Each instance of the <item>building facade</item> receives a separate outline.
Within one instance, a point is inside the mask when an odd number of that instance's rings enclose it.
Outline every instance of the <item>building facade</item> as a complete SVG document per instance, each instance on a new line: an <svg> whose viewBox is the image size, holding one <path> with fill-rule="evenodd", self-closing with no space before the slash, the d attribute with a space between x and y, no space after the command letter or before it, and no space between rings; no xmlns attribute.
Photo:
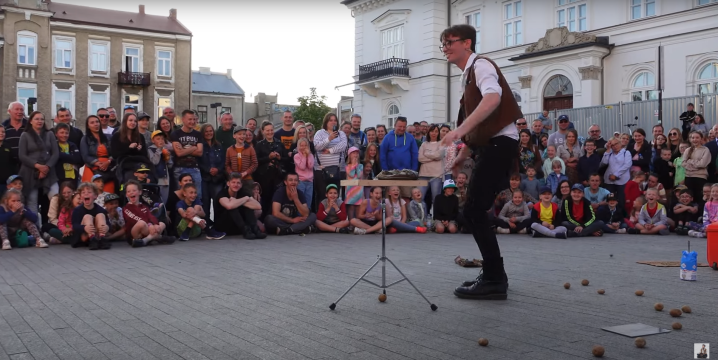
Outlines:
<svg viewBox="0 0 718 360"><path fill-rule="evenodd" d="M254 118L260 126L264 121L270 121L276 127L282 125L282 118L285 111L295 112L299 105L278 104L278 94L270 95L261 92L253 97L254 102L246 102L244 116L245 121L251 118Z"/></svg>
<svg viewBox="0 0 718 360"><path fill-rule="evenodd" d="M439 0L419 2L408 0L346 0L341 3L351 9L355 22L355 85L353 106L367 125L382 123L391 126L398 115L407 116L410 121L427 121L431 123L455 122L460 98L460 70L447 64L440 48L439 37L444 28L461 23L475 26L477 34L477 52L492 59L499 65L524 113L583 107L622 102L651 100L657 98L659 71L662 79L664 98L718 92L718 1L714 0L513 0L497 1L475 0ZM659 70L659 53L662 66Z"/></svg>
<svg viewBox="0 0 718 360"><path fill-rule="evenodd" d="M37 98L34 109L43 112L48 120L54 117L59 107L70 108L77 125L83 128L86 117L90 114L95 114L98 108L112 106L121 111L126 106L132 106L151 115L154 122L167 106L183 109L190 107L191 82L191 68L190 59L192 33L177 20L177 12L172 8L167 16L146 15L141 4L138 13L125 12L36 0L3 0L0 9L0 27L4 41L1 51L2 67L0 77L2 102L5 106L14 101L20 101L27 105L28 98Z"/></svg>
<svg viewBox="0 0 718 360"><path fill-rule="evenodd" d="M192 108L198 111L199 124L209 123L215 126L215 129L219 124L219 119L222 113L229 113L233 114L233 119L236 124L244 124L243 118L244 110L244 99L245 95L242 89L235 81L232 76L232 70L228 69L226 73L212 72L209 67L200 67L199 71L192 71Z"/></svg>

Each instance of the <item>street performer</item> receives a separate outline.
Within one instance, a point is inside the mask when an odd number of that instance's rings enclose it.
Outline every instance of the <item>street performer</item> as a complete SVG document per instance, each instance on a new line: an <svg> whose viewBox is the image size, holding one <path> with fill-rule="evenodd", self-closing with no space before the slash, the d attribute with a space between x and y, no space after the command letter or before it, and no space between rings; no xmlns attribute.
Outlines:
<svg viewBox="0 0 718 360"><path fill-rule="evenodd" d="M443 52L449 62L459 67L463 72L461 79L461 86L463 93L456 130L449 133L442 140L442 145L447 146L460 139L466 144L454 160L453 171L456 179L460 167L472 152L478 157L469 185L467 201L464 210L465 219L470 223L474 238L483 256L482 273L474 280L465 282L454 290L454 294L462 298L492 300L507 300L508 281L496 236L492 229L488 214L498 193L509 186L509 177L518 159L518 133L513 123L523 116L510 88L499 68L493 61L475 53L476 30L471 25L455 25L443 31L440 37Z"/></svg>

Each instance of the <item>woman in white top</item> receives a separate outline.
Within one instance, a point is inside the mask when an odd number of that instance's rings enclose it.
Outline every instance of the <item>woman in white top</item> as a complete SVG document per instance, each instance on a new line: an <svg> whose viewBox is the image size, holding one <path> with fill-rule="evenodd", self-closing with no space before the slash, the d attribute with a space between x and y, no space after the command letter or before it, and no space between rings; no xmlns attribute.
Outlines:
<svg viewBox="0 0 718 360"><path fill-rule="evenodd" d="M428 180L429 182L428 186L424 186L420 187L422 198L425 202L427 191L431 186L431 195L432 199L441 193L441 189L443 181L444 169L443 159L445 158L446 148L441 146L440 139L440 131L438 125L431 125L427 134L427 140L421 144L418 154L418 160L421 164L419 174L420 178Z"/></svg>
<svg viewBox="0 0 718 360"><path fill-rule="evenodd" d="M327 113L323 120L322 128L315 133L313 141L316 152L316 160L314 166L314 188L316 207L325 198L326 186L328 185L327 178L333 175L333 179L330 182L340 186L341 179L339 175L344 153L347 147L348 141L345 133L339 130L337 116L333 113Z"/></svg>

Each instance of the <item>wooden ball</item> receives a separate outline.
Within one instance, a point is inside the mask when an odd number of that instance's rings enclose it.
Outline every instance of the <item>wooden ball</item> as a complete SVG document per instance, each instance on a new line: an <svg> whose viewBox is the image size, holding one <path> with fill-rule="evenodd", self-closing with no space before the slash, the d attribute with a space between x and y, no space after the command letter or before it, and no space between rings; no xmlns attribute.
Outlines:
<svg viewBox="0 0 718 360"><path fill-rule="evenodd" d="M682 314L681 310L677 309L671 309L670 312L669 312L672 317L680 317Z"/></svg>
<svg viewBox="0 0 718 360"><path fill-rule="evenodd" d="M685 305L687 306L683 306L681 309L683 313L691 313L692 311L692 310L689 306Z"/></svg>
<svg viewBox="0 0 718 360"><path fill-rule="evenodd" d="M385 302L387 298L386 294L383 294L383 293L379 295L378 300L381 302Z"/></svg>
<svg viewBox="0 0 718 360"><path fill-rule="evenodd" d="M675 322L672 324L672 328L675 330L679 330L682 329L682 324L679 322Z"/></svg>
<svg viewBox="0 0 718 360"><path fill-rule="evenodd" d="M482 346L487 346L489 342L488 339L484 338L480 338L478 341L479 345Z"/></svg>
<svg viewBox="0 0 718 360"><path fill-rule="evenodd" d="M644 292L643 290L637 290L635 293L636 296L643 296Z"/></svg>
<svg viewBox="0 0 718 360"><path fill-rule="evenodd" d="M605 290L603 289L599 289L597 292L597 293L602 295L605 294Z"/></svg>
<svg viewBox="0 0 718 360"><path fill-rule="evenodd" d="M654 305L654 309L657 311L662 311L664 309L664 305L661 303L657 303Z"/></svg>
<svg viewBox="0 0 718 360"><path fill-rule="evenodd" d="M563 285L565 289L569 289L570 287L570 283L566 282L568 283L566 283Z"/></svg>
<svg viewBox="0 0 718 360"><path fill-rule="evenodd" d="M585 279L584 278L581 282L582 285L584 286L588 286L589 284L589 280Z"/></svg>
<svg viewBox="0 0 718 360"><path fill-rule="evenodd" d="M639 337L635 339L635 343L636 347L640 348L644 348L646 344L645 338Z"/></svg>
<svg viewBox="0 0 718 360"><path fill-rule="evenodd" d="M592 350L592 354L596 357L601 357L604 355L605 351L603 347L599 345L595 345Z"/></svg>

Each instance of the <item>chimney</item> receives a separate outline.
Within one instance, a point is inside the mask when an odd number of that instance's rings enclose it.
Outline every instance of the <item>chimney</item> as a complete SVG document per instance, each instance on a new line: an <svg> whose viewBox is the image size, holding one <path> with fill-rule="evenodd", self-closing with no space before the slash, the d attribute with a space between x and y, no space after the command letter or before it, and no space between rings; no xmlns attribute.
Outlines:
<svg viewBox="0 0 718 360"><path fill-rule="evenodd" d="M232 79L232 69L227 69L226 75L228 79Z"/></svg>
<svg viewBox="0 0 718 360"><path fill-rule="evenodd" d="M175 9L170 9L170 16L168 16L172 19L175 19L176 21L177 17L177 10Z"/></svg>
<svg viewBox="0 0 718 360"><path fill-rule="evenodd" d="M211 74L210 67L200 67L199 70L200 74L206 75L210 75Z"/></svg>
<svg viewBox="0 0 718 360"><path fill-rule="evenodd" d="M145 5L140 4L139 7L139 14L140 14L144 15L145 13Z"/></svg>

